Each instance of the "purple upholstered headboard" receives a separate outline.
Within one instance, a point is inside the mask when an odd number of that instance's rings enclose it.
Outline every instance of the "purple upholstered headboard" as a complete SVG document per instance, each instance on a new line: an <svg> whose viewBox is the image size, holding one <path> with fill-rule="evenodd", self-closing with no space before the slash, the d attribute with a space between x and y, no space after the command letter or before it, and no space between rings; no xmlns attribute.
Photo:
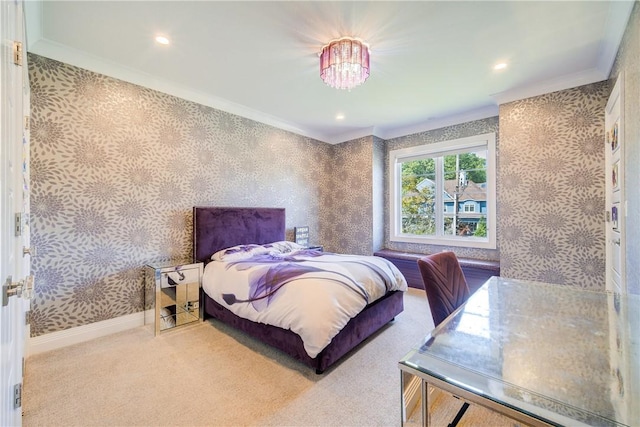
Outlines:
<svg viewBox="0 0 640 427"><path fill-rule="evenodd" d="M193 207L193 247L194 261L207 263L212 255L219 250L229 247L242 244L262 244L285 240L286 229L284 208L245 208L223 207Z"/></svg>

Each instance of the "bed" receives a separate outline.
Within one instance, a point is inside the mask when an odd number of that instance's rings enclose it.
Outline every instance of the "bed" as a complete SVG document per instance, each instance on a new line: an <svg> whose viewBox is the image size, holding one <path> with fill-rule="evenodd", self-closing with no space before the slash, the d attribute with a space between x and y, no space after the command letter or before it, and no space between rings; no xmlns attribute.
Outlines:
<svg viewBox="0 0 640 427"><path fill-rule="evenodd" d="M358 314L351 318L347 322L322 350L312 356L308 352L301 336L289 329L246 319L233 312L226 299L221 303L213 299L205 290L202 294L203 313L205 318L214 318L239 330L283 352L314 369L320 374L377 331L396 317L403 309L403 294L406 289L406 282L399 271L401 278L393 290L388 291L374 301L366 305ZM269 247L271 243L285 241L285 210L280 208L193 207L194 261L205 263L205 280L212 275L206 269L219 268L211 259L214 254L229 253L225 249L245 245L265 245ZM377 257L372 257L377 262L387 260ZM333 254L310 254L315 257Z"/></svg>

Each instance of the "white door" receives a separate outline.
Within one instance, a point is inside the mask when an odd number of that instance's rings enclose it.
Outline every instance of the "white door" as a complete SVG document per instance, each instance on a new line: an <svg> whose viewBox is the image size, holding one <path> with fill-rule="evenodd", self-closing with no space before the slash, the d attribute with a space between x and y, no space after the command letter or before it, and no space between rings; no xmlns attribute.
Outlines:
<svg viewBox="0 0 640 427"><path fill-rule="evenodd" d="M28 215L29 211L28 187L29 183L29 145L28 124L29 94L24 25L22 0L0 1L0 33L2 42L0 62L0 244L0 279L4 291L0 310L0 426L21 426L21 391L26 334L25 315L29 308L29 301L16 295L11 296L17 289L10 289L16 283L27 283L25 279L30 273L30 255L24 256L23 250L29 247ZM21 55L22 66L14 62L21 62L14 57Z"/></svg>
<svg viewBox="0 0 640 427"><path fill-rule="evenodd" d="M624 194L624 119L623 115L624 105L623 76L619 75L608 101L605 112L605 128L606 136L605 140L606 218L606 290L622 293L626 293L625 276L625 237L626 201Z"/></svg>

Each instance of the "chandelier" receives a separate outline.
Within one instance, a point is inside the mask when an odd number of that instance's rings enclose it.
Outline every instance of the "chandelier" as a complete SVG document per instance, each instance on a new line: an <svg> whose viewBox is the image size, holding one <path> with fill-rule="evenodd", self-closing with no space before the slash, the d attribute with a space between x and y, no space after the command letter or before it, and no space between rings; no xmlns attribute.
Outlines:
<svg viewBox="0 0 640 427"><path fill-rule="evenodd" d="M350 90L355 87L361 84L368 78L370 73L369 62L369 46L356 38L346 37L331 41L323 47L320 53L320 76L325 83L333 88Z"/></svg>

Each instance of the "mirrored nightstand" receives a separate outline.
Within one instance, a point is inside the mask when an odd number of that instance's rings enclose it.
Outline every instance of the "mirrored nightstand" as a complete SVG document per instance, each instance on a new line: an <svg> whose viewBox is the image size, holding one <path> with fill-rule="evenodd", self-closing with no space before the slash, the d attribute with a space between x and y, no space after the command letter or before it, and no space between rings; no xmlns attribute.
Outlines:
<svg viewBox="0 0 640 427"><path fill-rule="evenodd" d="M180 260L166 263L150 263L144 267L145 277L145 324L152 324L156 336L162 332L202 320L202 307L200 303L201 281L203 270L203 264Z"/></svg>

